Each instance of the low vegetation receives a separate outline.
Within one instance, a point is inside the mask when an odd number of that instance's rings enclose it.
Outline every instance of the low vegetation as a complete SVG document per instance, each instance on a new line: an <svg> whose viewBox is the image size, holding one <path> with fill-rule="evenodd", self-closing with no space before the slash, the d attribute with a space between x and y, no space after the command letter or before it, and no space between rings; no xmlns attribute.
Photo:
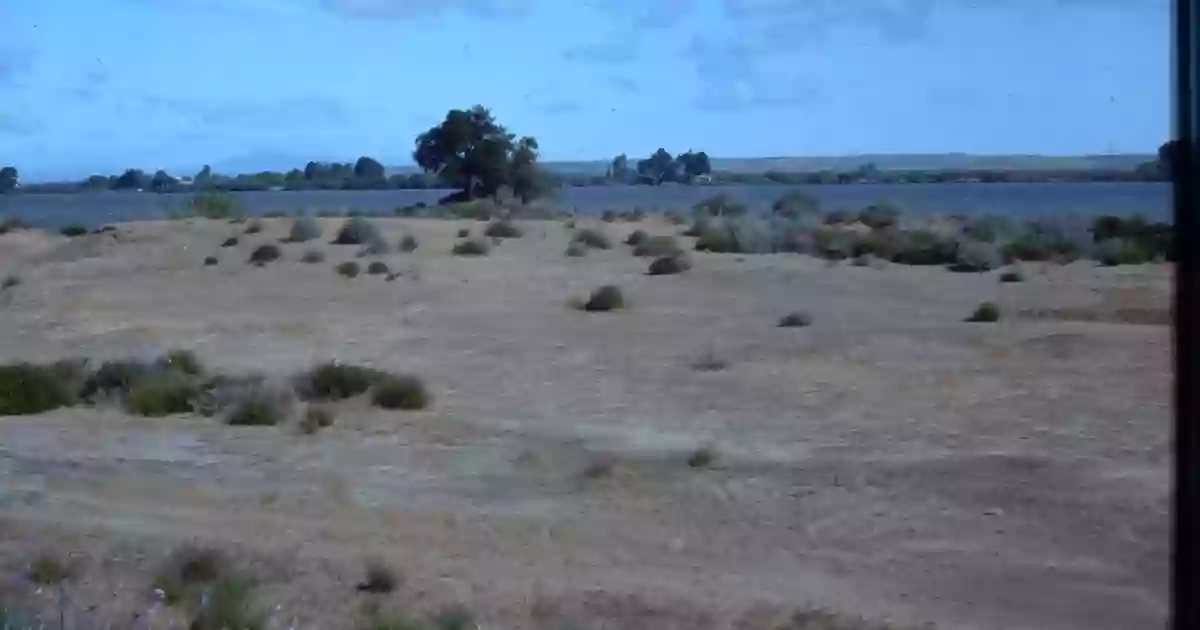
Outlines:
<svg viewBox="0 0 1200 630"><path fill-rule="evenodd" d="M33 559L29 566L27 577L32 583L44 586L52 586L60 584L72 578L74 572L69 564L57 555L49 552L43 552Z"/></svg>
<svg viewBox="0 0 1200 630"><path fill-rule="evenodd" d="M307 242L318 238L322 235L323 231L320 224L315 218L308 216L303 216L295 219L291 227L287 241L294 243L298 243Z"/></svg>
<svg viewBox="0 0 1200 630"><path fill-rule="evenodd" d="M459 256L477 257L490 255L491 245L485 240L477 238L472 238L456 243L452 249L452 255Z"/></svg>
<svg viewBox="0 0 1200 630"><path fill-rule="evenodd" d="M354 278L358 276L361 270L360 266L357 262L351 261L346 261L335 266L335 270L337 274L347 278Z"/></svg>
<svg viewBox="0 0 1200 630"><path fill-rule="evenodd" d="M631 246L636 246L648 237L647 233L644 230L638 229L628 235L624 243Z"/></svg>
<svg viewBox="0 0 1200 630"><path fill-rule="evenodd" d="M998 306L990 302L983 302L975 310L965 321L976 323L991 323L998 322L1001 316Z"/></svg>
<svg viewBox="0 0 1200 630"><path fill-rule="evenodd" d="M374 242L383 241L382 234L374 223L362 217L351 217L345 221L336 234L333 244L344 245L367 245Z"/></svg>
<svg viewBox="0 0 1200 630"><path fill-rule="evenodd" d="M287 418L287 409L285 404L278 400L261 394L257 394L239 403L226 418L226 424L234 426L273 426L281 423Z"/></svg>
<svg viewBox="0 0 1200 630"><path fill-rule="evenodd" d="M469 238L471 234L469 229L463 228L458 230L457 235L458 238Z"/></svg>
<svg viewBox="0 0 1200 630"><path fill-rule="evenodd" d="M264 226L261 220L256 218L247 222L245 227L243 233L249 235L257 234L263 232Z"/></svg>
<svg viewBox="0 0 1200 630"><path fill-rule="evenodd" d="M649 265L648 274L653 276L662 275L670 275L679 274L687 271L692 268L692 259L683 253L675 255L662 257L656 259Z"/></svg>
<svg viewBox="0 0 1200 630"><path fill-rule="evenodd" d="M126 404L129 412L138 415L149 417L163 417L171 415L192 413L197 410L201 391L199 384L195 379L183 373L169 370L156 371L135 381L128 393Z"/></svg>
<svg viewBox="0 0 1200 630"><path fill-rule="evenodd" d="M632 251L633 255L641 257L660 257L675 256L680 254L684 251L673 236L647 236L640 240L635 245Z"/></svg>
<svg viewBox="0 0 1200 630"><path fill-rule="evenodd" d="M374 261L369 264L366 271L367 275L385 275L389 273L390 269L386 263L379 261Z"/></svg>
<svg viewBox="0 0 1200 630"><path fill-rule="evenodd" d="M3 281L0 281L0 290L7 290L19 286L22 282L21 277L11 274L4 277Z"/></svg>
<svg viewBox="0 0 1200 630"><path fill-rule="evenodd" d="M784 328L806 327L812 325L812 319L809 314L801 311L797 311L788 314L780 319L778 326Z"/></svg>
<svg viewBox="0 0 1200 630"><path fill-rule="evenodd" d="M222 242L221 247L231 247L239 245L239 239L236 237L229 237Z"/></svg>
<svg viewBox="0 0 1200 630"><path fill-rule="evenodd" d="M571 257L582 257L586 256L590 248L581 242L573 242L569 243L565 253L566 256Z"/></svg>
<svg viewBox="0 0 1200 630"><path fill-rule="evenodd" d="M583 310L593 312L604 312L623 309L627 306L623 295L619 288L613 285L606 285L597 289L590 294L589 298L583 305Z"/></svg>
<svg viewBox="0 0 1200 630"><path fill-rule="evenodd" d="M234 198L226 194L205 193L196 195L187 206L190 213L208 219L227 219L239 217L241 213Z"/></svg>
<svg viewBox="0 0 1200 630"><path fill-rule="evenodd" d="M217 257L213 256L207 256L204 260L204 266L212 266L217 265L219 261L218 261Z"/></svg>
<svg viewBox="0 0 1200 630"><path fill-rule="evenodd" d="M300 259L301 262L311 264L325 262L325 254L319 250L311 249L304 252Z"/></svg>
<svg viewBox="0 0 1200 630"><path fill-rule="evenodd" d="M334 362L328 362L314 367L296 378L296 390L302 399L322 401L340 400L364 394L383 379L387 375L384 372L371 368Z"/></svg>
<svg viewBox="0 0 1200 630"><path fill-rule="evenodd" d="M74 404L77 399L77 392L72 389L71 384L65 374L53 366L43 366L26 363L0 365L0 416L37 414Z"/></svg>
<svg viewBox="0 0 1200 630"><path fill-rule="evenodd" d="M386 594L395 591L400 582L396 572L388 565L381 560L376 559L368 562L365 568L364 579L356 585L356 589L362 592L373 594Z"/></svg>
<svg viewBox="0 0 1200 630"><path fill-rule="evenodd" d="M522 229L513 222L507 219L494 221L487 226L484 231L484 235L491 238L498 238L502 239L511 238L518 238L522 237L524 233Z"/></svg>
<svg viewBox="0 0 1200 630"><path fill-rule="evenodd" d="M399 243L398 247L401 252L408 253L416 251L419 247L419 243L415 236L410 234L404 235Z"/></svg>
<svg viewBox="0 0 1200 630"><path fill-rule="evenodd" d="M385 375L375 384L372 393L372 402L375 406L386 409L411 410L417 410L424 409L432 403L432 396L422 381L417 377L409 375Z"/></svg>
<svg viewBox="0 0 1200 630"><path fill-rule="evenodd" d="M88 234L88 229L80 224L71 224L61 228L59 231L61 235L68 237L73 237L82 236Z"/></svg>
<svg viewBox="0 0 1200 630"><path fill-rule="evenodd" d="M581 243L590 248L605 250L611 249L612 245L611 240L607 234L599 229L590 228L586 228L578 231L573 238L573 242Z"/></svg>
<svg viewBox="0 0 1200 630"><path fill-rule="evenodd" d="M1024 276L1018 271L1009 271L1002 273L999 279L1003 283L1019 283L1024 281Z"/></svg>
<svg viewBox="0 0 1200 630"><path fill-rule="evenodd" d="M263 264L276 261L281 257L282 253L279 247L273 244L264 244L255 248L250 255L249 262L255 264Z"/></svg>
<svg viewBox="0 0 1200 630"><path fill-rule="evenodd" d="M707 468L713 465L717 459L717 453L715 449L708 446L704 446L693 450L689 455L686 461L689 467L694 468Z"/></svg>
<svg viewBox="0 0 1200 630"><path fill-rule="evenodd" d="M314 405L310 405L306 409L300 421L299 427L302 433L309 434L316 434L320 429L332 426L334 419L334 415L331 409L327 407Z"/></svg>

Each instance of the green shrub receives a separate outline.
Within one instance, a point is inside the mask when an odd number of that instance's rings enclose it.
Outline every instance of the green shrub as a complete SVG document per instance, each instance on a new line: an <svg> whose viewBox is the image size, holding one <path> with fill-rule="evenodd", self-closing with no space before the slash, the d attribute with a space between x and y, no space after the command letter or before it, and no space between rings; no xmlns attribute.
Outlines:
<svg viewBox="0 0 1200 630"><path fill-rule="evenodd" d="M287 241L295 243L306 242L320 237L323 231L320 224L315 218L307 216L303 216L295 219L291 227Z"/></svg>
<svg viewBox="0 0 1200 630"><path fill-rule="evenodd" d="M387 409L416 410L423 409L431 403L432 397L422 381L417 377L409 375L389 375L382 378L374 387L372 394L372 401L375 406Z"/></svg>
<svg viewBox="0 0 1200 630"><path fill-rule="evenodd" d="M703 200L693 206L693 213L699 217L705 216L712 217L735 217L744 215L749 211L745 203L736 200L727 194L722 193Z"/></svg>
<svg viewBox="0 0 1200 630"><path fill-rule="evenodd" d="M711 225L711 220L706 217L698 217L688 229L684 230L681 234L688 237L699 237L710 229Z"/></svg>
<svg viewBox="0 0 1200 630"><path fill-rule="evenodd" d="M360 249L357 255L360 257L369 256L382 256L388 254L391 248L387 241L381 236L376 236L370 238L366 244Z"/></svg>
<svg viewBox="0 0 1200 630"><path fill-rule="evenodd" d="M689 257L683 254L678 254L671 256L664 256L653 261L648 268L648 275L670 275L682 273L691 269L692 263Z"/></svg>
<svg viewBox="0 0 1200 630"><path fill-rule="evenodd" d="M235 628L243 630L265 630L267 626L267 617L253 608L253 583L247 579L235 576L221 577L205 590L206 605L196 608L187 626L188 630L229 630Z"/></svg>
<svg viewBox="0 0 1200 630"><path fill-rule="evenodd" d="M0 289L9 289L17 286L22 283L21 277L11 274L6 276L0 284Z"/></svg>
<svg viewBox="0 0 1200 630"><path fill-rule="evenodd" d="M687 465L692 468L706 468L712 465L717 460L717 452L711 447L699 447L691 452L687 459Z"/></svg>
<svg viewBox="0 0 1200 630"><path fill-rule="evenodd" d="M410 253L418 249L419 245L418 241L414 235L406 234L402 238L399 244L399 248L401 252Z"/></svg>
<svg viewBox="0 0 1200 630"><path fill-rule="evenodd" d="M151 369L149 365L132 360L113 360L104 362L97 370L87 377L82 386L81 395L88 400L98 394L128 394L132 389L135 383L150 373Z"/></svg>
<svg viewBox="0 0 1200 630"><path fill-rule="evenodd" d="M70 579L73 575L72 568L57 556L47 552L39 554L31 563L27 576L30 581L41 586L52 586L60 584Z"/></svg>
<svg viewBox="0 0 1200 630"><path fill-rule="evenodd" d="M305 263L320 263L325 261L325 255L320 250L310 249L303 254L300 260Z"/></svg>
<svg viewBox="0 0 1200 630"><path fill-rule="evenodd" d="M645 257L657 257L674 256L682 253L684 251L673 236L650 236L643 239L635 245L632 252L634 256Z"/></svg>
<svg viewBox="0 0 1200 630"><path fill-rule="evenodd" d="M642 242L643 240L647 238L647 233L643 230L637 229L628 236L625 241L626 244L632 246L636 246Z"/></svg>
<svg viewBox="0 0 1200 630"><path fill-rule="evenodd" d="M881 201L872 204L859 213L858 220L869 227L878 230L891 228L896 225L900 214L900 209L890 202L886 201Z"/></svg>
<svg viewBox="0 0 1200 630"><path fill-rule="evenodd" d="M326 407L310 405L306 410L300 422L300 430L306 434L314 434L322 428L326 428L332 425L334 420L333 412Z"/></svg>
<svg viewBox="0 0 1200 630"><path fill-rule="evenodd" d="M585 257L589 249L585 244L578 242L571 242L566 249L566 256L571 257Z"/></svg>
<svg viewBox="0 0 1200 630"><path fill-rule="evenodd" d="M60 234L67 237L75 237L85 235L88 233L87 227L77 224L70 224L60 229Z"/></svg>
<svg viewBox="0 0 1200 630"><path fill-rule="evenodd" d="M999 267L1001 263L1001 258L995 246L989 243L970 241L959 242L955 256L957 260L949 266L949 270L957 272L985 272Z"/></svg>
<svg viewBox="0 0 1200 630"><path fill-rule="evenodd" d="M368 265L366 273L370 275L381 275L388 274L390 271L388 266L384 263L380 261L374 261Z"/></svg>
<svg viewBox="0 0 1200 630"><path fill-rule="evenodd" d="M514 223L506 218L502 220L496 221L489 224L484 231L484 235L493 238L518 238L523 236L523 231Z"/></svg>
<svg viewBox="0 0 1200 630"><path fill-rule="evenodd" d="M240 213L234 200L230 195L211 193L197 194L189 204L192 213L207 219L226 219L239 217Z"/></svg>
<svg viewBox="0 0 1200 630"><path fill-rule="evenodd" d="M204 266L212 266L217 265L219 261L218 261L217 257L213 256L207 256L204 260Z"/></svg>
<svg viewBox="0 0 1200 630"><path fill-rule="evenodd" d="M204 367L193 351L178 349L172 349L155 361L155 367L165 371L175 371L183 374L195 376L202 375L205 371Z"/></svg>
<svg viewBox="0 0 1200 630"><path fill-rule="evenodd" d="M590 228L585 228L577 232L571 241L581 243L590 248L606 250L611 249L612 245L611 241L608 235L601 230Z"/></svg>
<svg viewBox="0 0 1200 630"><path fill-rule="evenodd" d="M365 393L386 375L382 372L373 368L330 362L315 367L297 377L296 390L305 400L338 400L353 397Z"/></svg>
<svg viewBox="0 0 1200 630"><path fill-rule="evenodd" d="M341 245L362 245L369 244L375 241L382 241L382 236L377 226L367 219L360 217L351 217L345 221L338 231L333 243Z"/></svg>
<svg viewBox="0 0 1200 630"><path fill-rule="evenodd" d="M282 422L286 416L286 410L278 401L272 400L268 397L259 395L245 400L238 404L225 420L227 424L235 426L273 426Z"/></svg>
<svg viewBox="0 0 1200 630"><path fill-rule="evenodd" d="M993 303L989 302L985 302L980 304L972 314L965 321L969 322L986 323L993 323L999 321L1001 314L999 308Z"/></svg>
<svg viewBox="0 0 1200 630"><path fill-rule="evenodd" d="M244 230L244 234L250 235L257 234L263 231L264 226L261 220L257 218L248 221Z"/></svg>
<svg viewBox="0 0 1200 630"><path fill-rule="evenodd" d="M181 373L170 371L151 374L136 381L129 392L126 403L129 413L150 417L162 417L177 414L184 414L194 412L202 391L194 380Z"/></svg>
<svg viewBox="0 0 1200 630"><path fill-rule="evenodd" d="M355 278L360 272L360 267L357 262L349 261L338 264L335 267L335 271L340 275L347 278Z"/></svg>
<svg viewBox="0 0 1200 630"><path fill-rule="evenodd" d="M613 285L605 285L592 292L587 301L583 306L584 311L599 312L603 312L621 309L625 307L625 301L622 293L619 288Z"/></svg>
<svg viewBox="0 0 1200 630"><path fill-rule="evenodd" d="M49 366L42 366L25 363L0 365L0 416L36 414L75 404L76 396L70 381L65 375Z"/></svg>
<svg viewBox="0 0 1200 630"><path fill-rule="evenodd" d="M794 190L787 193L772 204L772 214L788 219L794 219L805 215L818 214L820 210L818 200L811 195L801 190Z"/></svg>
<svg viewBox="0 0 1200 630"><path fill-rule="evenodd" d="M477 238L473 238L458 242L452 249L452 254L458 256L487 256L490 252L491 246L487 241Z"/></svg>
<svg viewBox="0 0 1200 630"><path fill-rule="evenodd" d="M1096 247L1096 258L1103 266L1134 265L1148 263L1151 257L1148 251L1135 242L1125 239L1110 239L1100 242Z"/></svg>
<svg viewBox="0 0 1200 630"><path fill-rule="evenodd" d="M470 238L470 230L466 228L463 228L458 230L457 234L458 238Z"/></svg>
<svg viewBox="0 0 1200 630"><path fill-rule="evenodd" d="M797 312L786 314L779 322L778 327L786 328L797 327L809 327L812 323L812 319L810 315L804 312Z"/></svg>
<svg viewBox="0 0 1200 630"><path fill-rule="evenodd" d="M238 245L239 241L238 237L229 237L222 242L221 247L232 247Z"/></svg>
<svg viewBox="0 0 1200 630"><path fill-rule="evenodd" d="M356 586L357 590L373 594L384 594L393 592L399 584L396 572L380 560L373 560L367 563L364 580Z"/></svg>
<svg viewBox="0 0 1200 630"><path fill-rule="evenodd" d="M700 234L695 245L695 250L717 253L740 253L740 248L733 232L725 226L709 227Z"/></svg>
<svg viewBox="0 0 1200 630"><path fill-rule="evenodd" d="M12 232L31 229L31 226L20 218L10 217L5 217L0 223L0 235Z"/></svg>
<svg viewBox="0 0 1200 630"><path fill-rule="evenodd" d="M1063 237L1052 234L1039 233L1035 231L1026 233L1010 242L1003 250L1005 262L1026 261L1044 261L1059 260L1068 261L1077 259L1080 254L1080 249L1076 244Z"/></svg>
<svg viewBox="0 0 1200 630"><path fill-rule="evenodd" d="M958 259L958 246L954 239L929 231L917 230L904 234L898 250L893 258L894 262L911 265L931 265L946 266L955 264Z"/></svg>
<svg viewBox="0 0 1200 630"><path fill-rule="evenodd" d="M1003 273L1000 277L1000 282L1005 283L1019 283L1024 281L1023 275L1017 271L1010 271Z"/></svg>
<svg viewBox="0 0 1200 630"><path fill-rule="evenodd" d="M273 244L263 244L254 249L249 259L249 263L262 264L278 260L281 256L281 251L279 247Z"/></svg>

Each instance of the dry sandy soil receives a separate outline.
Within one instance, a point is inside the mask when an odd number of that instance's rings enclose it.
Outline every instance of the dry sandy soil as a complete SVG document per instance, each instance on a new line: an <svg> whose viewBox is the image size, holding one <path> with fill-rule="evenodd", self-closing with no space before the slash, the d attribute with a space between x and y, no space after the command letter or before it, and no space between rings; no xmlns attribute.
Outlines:
<svg viewBox="0 0 1200 630"><path fill-rule="evenodd" d="M354 592L366 558L383 558L403 574L404 585L377 605L423 614L447 603L464 603L491 628L763 628L769 611L816 607L903 626L933 623L940 628L1161 629L1167 615L1170 334L1166 323L1171 277L1164 265L1099 269L1090 263L1026 268L1027 282L1001 285L996 274L957 274L934 268L836 266L800 255L698 255L692 272L653 278L623 244L576 259L562 255L570 234L560 222L527 222L525 238L505 241L487 258L452 258L456 230L480 223L431 220L379 220L390 241L415 233L421 249L383 258L401 277L338 277L333 264L354 259L357 248L327 244L340 221L327 219L321 242L283 245L283 260L258 268L245 263L252 246L285 237L291 221L280 218L232 249L217 246L241 226L202 220L125 224L114 233L68 239L32 232L0 236L0 271L20 274L23 284L0 293L0 361L153 356L170 348L193 349L213 370L287 375L329 358L422 375L438 398L427 412L384 412L356 399L338 405L335 426L309 437L290 426L234 428L205 417L134 418L114 409L79 407L36 416L0 418L0 567L13 576L39 551L69 552L81 568L69 588L69 615L124 627L150 604L149 574L170 550L190 540L229 549L262 583L259 598L281 628L350 628L368 596ZM632 306L621 313L584 313L566 302L608 282L621 286ZM998 302L1006 315L997 325L961 321L984 299ZM709 469L689 468L687 454L705 444L720 454ZM779 317L798 308L813 314L811 328L777 328ZM327 253L326 263L302 264L299 255L314 245ZM593 480L584 471L604 460L615 464L611 475ZM724 370L696 370L706 355L728 362ZM649 232L672 233L667 223L646 222ZM616 238L635 226L605 226Z"/></svg>

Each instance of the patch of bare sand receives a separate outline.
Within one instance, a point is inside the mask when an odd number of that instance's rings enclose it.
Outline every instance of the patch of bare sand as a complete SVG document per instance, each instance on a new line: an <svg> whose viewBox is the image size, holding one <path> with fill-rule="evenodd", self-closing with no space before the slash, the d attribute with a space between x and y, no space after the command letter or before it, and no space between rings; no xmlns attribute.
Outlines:
<svg viewBox="0 0 1200 630"><path fill-rule="evenodd" d="M336 405L336 425L315 436L300 436L294 427L235 428L201 418L134 419L115 411L82 408L0 421L6 564L15 568L40 544L80 549L92 566L76 586L78 606L115 619L142 604L155 561L181 542L198 539L242 553L263 583L263 599L303 627L347 627L365 603L352 587L366 557L381 556L402 570L406 584L384 604L421 611L461 601L497 627L539 627L577 617L583 627L743 627L753 610L814 606L908 624L930 621L947 628L1124 628L1158 626L1166 615L1169 330L1166 326L1018 317L1030 309L1165 309L1171 280L1165 268L1029 267L1026 283L1002 285L993 274L952 274L936 269L834 265L801 256L696 255L696 267L685 275L652 278L623 245L576 259L562 255L570 236L560 223L536 222L481 260L449 256L458 228L483 229L468 221L380 220L389 242L411 232L422 244L416 252L382 257L402 277L341 279L332 269L359 248L329 245L339 220L325 220L322 240L282 246L283 260L258 268L245 264L254 246L287 236L288 220L266 220L264 233L251 236L221 221L159 222L119 226L126 241L93 257L49 256L35 246L16 256L30 271L0 315L0 352L5 362L82 355L99 358L188 347L216 369L286 374L331 358L422 374L438 396L434 410L407 414L380 412L357 400ZM566 307L567 298L609 283L621 286L632 307L620 313L583 313ZM995 326L960 321L984 300L997 302L1007 315ZM689 468L686 455L702 443L719 453L709 469ZM778 329L778 317L798 309L814 315L809 329ZM695 357L710 351L722 359L724 370L697 371ZM313 247L327 254L322 264L301 264L300 254ZM611 474L588 477L592 462L612 457ZM646 222L649 233L670 233L663 223ZM602 226L617 238L633 226ZM236 233L238 246L218 247Z"/></svg>

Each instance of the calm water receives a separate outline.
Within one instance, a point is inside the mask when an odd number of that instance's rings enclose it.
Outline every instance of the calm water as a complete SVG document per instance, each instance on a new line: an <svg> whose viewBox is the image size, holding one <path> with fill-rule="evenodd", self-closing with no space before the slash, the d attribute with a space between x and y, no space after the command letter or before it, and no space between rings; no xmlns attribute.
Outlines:
<svg viewBox="0 0 1200 630"><path fill-rule="evenodd" d="M1154 220L1170 219L1170 186L1163 183L1094 183L1090 184L962 184L810 186L805 189L821 200L824 209L859 209L875 200L888 199L911 213L1007 215L1018 218L1071 214L1090 216L1105 214L1131 215L1137 213ZM20 195L0 196L0 216L17 216L39 227L57 228L70 223L79 223L92 227L119 221L165 217L168 212L180 209L189 196L106 192L74 195ZM557 202L582 213L598 213L606 209L627 209L638 206L651 210L686 210L701 199L723 192L741 199L757 210L769 209L771 203L795 186L670 186L655 187L596 187L563 189L557 192ZM390 212L395 208L419 202L433 203L448 191L426 190L397 191L324 191L235 193L250 214L359 210L371 212Z"/></svg>

